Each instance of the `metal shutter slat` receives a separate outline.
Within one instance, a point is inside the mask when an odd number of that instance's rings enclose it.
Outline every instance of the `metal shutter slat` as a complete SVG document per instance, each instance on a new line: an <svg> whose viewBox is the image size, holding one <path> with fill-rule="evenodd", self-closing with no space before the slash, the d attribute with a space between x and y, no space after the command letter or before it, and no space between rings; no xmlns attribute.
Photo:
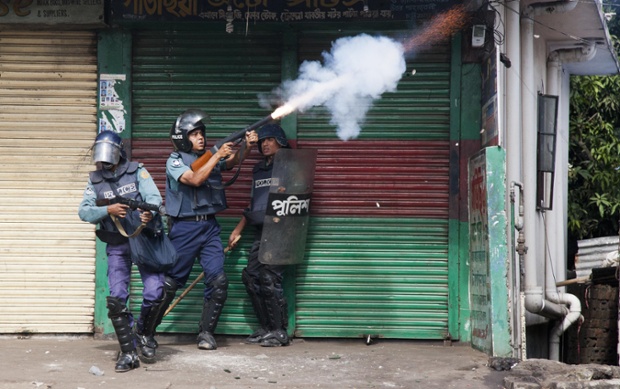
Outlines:
<svg viewBox="0 0 620 389"><path fill-rule="evenodd" d="M3 314L0 318L0 333L89 333L93 331L95 255L94 226L78 220L77 210L92 164L89 157L89 150L97 130L97 77L96 36L93 32L73 31L1 31L0 37L0 201L0 265L4 270L0 277L2 294L10 297L10 303L1 303Z"/></svg>

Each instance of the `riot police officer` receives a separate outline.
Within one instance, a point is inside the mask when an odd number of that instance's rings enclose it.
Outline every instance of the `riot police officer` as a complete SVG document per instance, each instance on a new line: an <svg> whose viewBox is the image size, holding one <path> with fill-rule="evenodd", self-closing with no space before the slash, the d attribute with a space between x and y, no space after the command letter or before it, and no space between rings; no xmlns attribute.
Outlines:
<svg viewBox="0 0 620 389"><path fill-rule="evenodd" d="M163 200L151 176L141 163L128 161L123 146L122 138L113 131L103 131L97 135L93 147L93 161L97 166L97 170L90 172L89 179L78 212L80 220L99 225L97 236L106 244L106 252L108 259L108 279L110 294L107 298L108 316L111 320L121 349L115 367L116 372L124 372L141 366L136 350L136 339L143 358L149 362L153 361L157 346L154 336L158 318L163 307L162 300L164 293L164 274L138 266L144 288L140 314L133 332L134 318L127 306L132 263L128 238L122 235L112 219L116 218L123 230L132 231L136 226L131 224L130 220L135 220L134 224L149 223L153 221L153 212L146 210L131 210L127 205L118 203L98 206L97 201L119 196L160 206Z"/></svg>
<svg viewBox="0 0 620 389"><path fill-rule="evenodd" d="M173 124L170 135L175 151L169 156L166 166L166 209L172 223L169 232L169 236L178 253L179 259L173 268L167 273L166 292L166 305L170 304L177 290L185 285L191 272L195 260L197 257L204 272L204 302L201 318L199 324L198 349L215 350L218 347L213 335L227 297L228 280L224 270L224 253L220 235L221 229L215 215L228 207L222 182L222 171L230 169L245 158L256 141L256 133L252 131L245 134L246 147L233 153L233 143L225 143L210 157L206 163L194 171L191 167L193 163L206 152L206 130L205 123L209 116L203 111L192 108L182 113Z"/></svg>
<svg viewBox="0 0 620 389"><path fill-rule="evenodd" d="M250 206L244 210L242 218L229 237L229 245L234 248L237 238L248 224L255 228L255 234L254 241L249 254L247 267L242 271L242 279L258 320L260 327L246 339L246 343L257 344L266 347L286 346L290 343L287 332L288 319L287 304L282 286L283 274L286 266L263 264L258 260L263 223L268 203L268 199L271 182L274 156L282 148L289 148L288 140L282 128L276 124L269 124L260 128L258 132L258 151L265 157L254 166Z"/></svg>

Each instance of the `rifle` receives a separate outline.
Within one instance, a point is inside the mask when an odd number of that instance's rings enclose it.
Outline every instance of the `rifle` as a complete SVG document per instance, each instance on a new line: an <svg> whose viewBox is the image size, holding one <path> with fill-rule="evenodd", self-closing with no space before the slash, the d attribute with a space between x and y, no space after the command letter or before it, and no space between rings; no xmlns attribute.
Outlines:
<svg viewBox="0 0 620 389"><path fill-rule="evenodd" d="M209 160L219 149L224 143L232 142L243 139L245 136L246 132L254 130L264 125L273 120L273 116L269 115L258 121L246 127L242 130L233 133L221 140L217 141L213 147L207 151L192 163L190 167L191 167L192 171L196 171L206 164Z"/></svg>
<svg viewBox="0 0 620 389"><path fill-rule="evenodd" d="M161 215L165 215L166 213L165 207L161 204L160 206L153 204L141 201L134 200L120 196L115 196L114 198L108 199L102 199L96 200L96 206L105 206L118 203L127 205L130 209L134 210L139 209L152 211L157 212Z"/></svg>

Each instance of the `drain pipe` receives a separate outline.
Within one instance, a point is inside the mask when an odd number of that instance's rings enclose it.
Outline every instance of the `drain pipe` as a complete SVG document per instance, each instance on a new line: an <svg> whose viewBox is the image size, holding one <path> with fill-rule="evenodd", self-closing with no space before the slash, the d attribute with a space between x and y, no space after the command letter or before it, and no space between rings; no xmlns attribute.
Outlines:
<svg viewBox="0 0 620 389"><path fill-rule="evenodd" d="M506 87L502 88L504 92L506 105L505 113L506 141L506 174L507 182L511 182L510 200L514 206L514 186L518 181L518 188L522 190L521 182L522 178L521 167L522 144L521 105L521 73L520 65L521 61L520 38L520 0L515 0L505 5L505 48L507 57L511 60L512 67L505 66L505 76ZM515 355L524 361L526 357L525 319L523 269L523 255L518 250L512 249L510 253L512 280L512 294L519 303L512 312L515 325L513 333L513 343L515 347ZM518 227L509 226L508 234L511 238L511 247L516 248L516 232L522 228L522 220L519 220ZM513 222L514 224L514 207L511 212ZM521 192L518 196L521 200Z"/></svg>
<svg viewBox="0 0 620 389"><path fill-rule="evenodd" d="M523 170L523 194L525 203L523 216L524 224L524 240L532 247L526 247L524 251L525 285L525 307L529 312L553 319L565 318L570 312L564 304L545 299L543 295L543 289L537 280L538 270L537 258L539 257L538 236L538 227L541 223L536 207L536 165L532 162L537 160L536 147L537 142L536 121L536 84L534 78L534 16L549 13L567 12L573 9L577 5L577 1L564 1L532 4L526 7L521 19L521 68L523 84L522 102L523 148L522 162Z"/></svg>
<svg viewBox="0 0 620 389"><path fill-rule="evenodd" d="M574 295L561 292L555 285L553 261L556 265L555 269L565 269L566 249L564 243L567 237L563 239L557 239L550 243L553 245L551 252L555 255L549 257L545 262L546 272L545 283L546 287L545 296L550 301L568 306L570 311L564 318L555 325L550 334L549 353L549 360L560 360L560 339L563 333L573 324L582 318L580 300ZM559 125L556 140L556 166L555 185L559 190L554 191L554 209L551 213L551 231L566 231L567 187L568 148L567 144L568 134L567 125ZM560 96L561 65L564 62L579 62L588 61L596 55L596 44L589 44L578 48L556 49L549 54L547 62L547 76L548 94Z"/></svg>
<svg viewBox="0 0 620 389"><path fill-rule="evenodd" d="M525 204L524 218L525 232L525 241L532 246L529 253L525 252L524 260L525 274L525 308L532 313L556 320L562 319L561 323L553 329L550 341L550 359L559 360L559 334L563 333L567 327L580 317L580 303L578 306L573 298L556 292L549 293L549 288L543 297L543 291L537 278L539 268L537 258L546 256L537 243L539 229L543 226L541 214L537 213L536 194L537 181L536 168L532 161L537 161L536 148L537 141L536 120L536 85L534 77L534 16L545 14L554 14L573 10L577 4L575 0L531 4L525 8L521 20L521 32L522 58L521 67L525 93L522 93L522 115L524 145L523 150L524 192ZM552 271L545 271L545 280L540 280L549 285L549 277L554 287ZM545 261L545 267L550 266L549 261Z"/></svg>
<svg viewBox="0 0 620 389"><path fill-rule="evenodd" d="M537 243L538 239L537 228L539 221L536 206L536 189L537 185L535 160L537 162L536 147L537 142L536 121L536 88L534 80L534 65L533 61L534 55L534 21L527 15L521 18L521 69L523 85L522 90L522 119L523 145L522 149L523 189L524 206L523 217L524 226L523 230L524 240L529 246L524 248L523 254L525 293L524 304L527 311L546 317L557 319L565 316L569 312L565 307L544 299L543 294L543 289L537 279L539 268L537 261Z"/></svg>

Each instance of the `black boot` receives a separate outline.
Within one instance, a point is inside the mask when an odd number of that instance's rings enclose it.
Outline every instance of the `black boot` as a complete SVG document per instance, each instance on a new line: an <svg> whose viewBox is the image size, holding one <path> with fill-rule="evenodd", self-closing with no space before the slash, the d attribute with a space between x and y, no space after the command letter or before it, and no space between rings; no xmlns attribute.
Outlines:
<svg viewBox="0 0 620 389"><path fill-rule="evenodd" d="M140 362L135 347L134 338L130 323L129 313L124 303L118 298L108 296L107 300L108 316L111 320L121 349L115 367L115 372L124 372L140 367Z"/></svg>
<svg viewBox="0 0 620 389"><path fill-rule="evenodd" d="M250 344L260 344L263 339L269 332L266 328L267 327L260 327L247 337L244 341L245 343Z"/></svg>
<svg viewBox="0 0 620 389"><path fill-rule="evenodd" d="M176 290L176 282L168 277L166 277L166 281L164 285L164 291L161 299L154 302L152 306L141 310L141 314L135 329L135 333L142 356L146 362L153 362L155 357L156 351L158 344L155 338L156 328L161 322L166 309L174 298Z"/></svg>
<svg viewBox="0 0 620 389"><path fill-rule="evenodd" d="M228 281L226 276L223 272L210 283L213 289L211 299L205 302L203 308L198 338L198 349L213 350L217 349L217 344L213 336L227 296Z"/></svg>
<svg viewBox="0 0 620 389"><path fill-rule="evenodd" d="M140 316L134 330L137 342L142 356L146 362L150 362L154 361L156 350L158 344L154 337L155 331L155 325L158 314L158 310L161 306L161 301L152 306L147 308L142 307Z"/></svg>
<svg viewBox="0 0 620 389"><path fill-rule="evenodd" d="M255 284L246 269L243 269L242 274L242 280L245 286L253 308L259 323L259 328L253 332L250 336L245 339L245 343L252 344L259 344L264 336L268 333L269 324L267 312L259 292L260 287Z"/></svg>
<svg viewBox="0 0 620 389"><path fill-rule="evenodd" d="M290 342L288 335L285 329L278 329L269 332L261 339L260 345L264 347L272 347L289 346Z"/></svg>
<svg viewBox="0 0 620 389"><path fill-rule="evenodd" d="M135 333L138 344L141 354L143 358L146 363L154 362L155 357L156 353L156 348L158 347L158 343L153 335L146 335L139 332L136 327L136 331Z"/></svg>
<svg viewBox="0 0 620 389"><path fill-rule="evenodd" d="M260 346L267 347L288 346L290 343L286 329L288 324L288 309L286 300L283 295L283 291L281 287L281 281L278 276L268 271L261 272L261 294L263 297L263 301L269 324L270 331L260 339Z"/></svg>
<svg viewBox="0 0 620 389"><path fill-rule="evenodd" d="M135 350L134 351L125 353L126 352L119 352L119 353L115 367L115 372L125 372L139 367L140 363L139 358Z"/></svg>

